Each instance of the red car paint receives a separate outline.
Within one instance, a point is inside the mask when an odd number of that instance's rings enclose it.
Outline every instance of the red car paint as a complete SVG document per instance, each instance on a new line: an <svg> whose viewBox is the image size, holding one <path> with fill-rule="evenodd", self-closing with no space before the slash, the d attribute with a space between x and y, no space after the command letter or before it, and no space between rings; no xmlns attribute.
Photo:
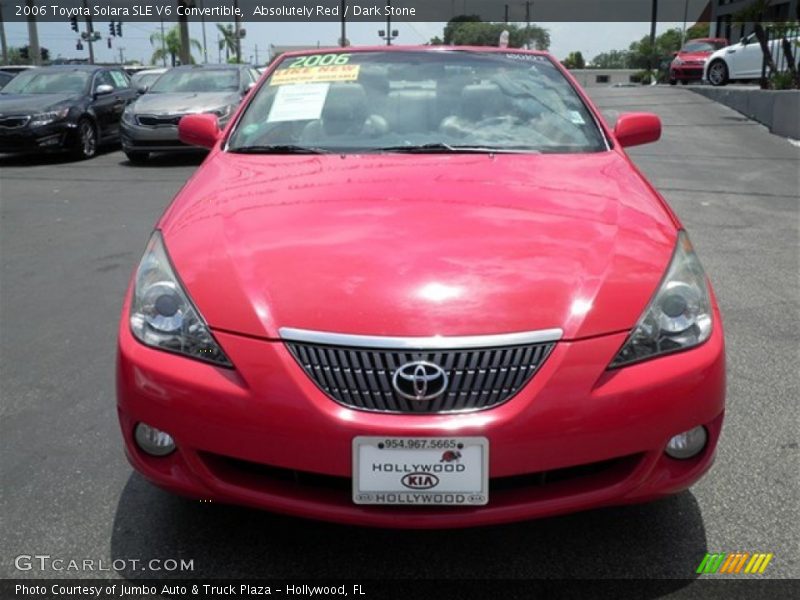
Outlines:
<svg viewBox="0 0 800 600"><path fill-rule="evenodd" d="M728 40L724 38L698 38L696 39L688 40L682 49L676 53L674 58L670 65L670 74L669 78L671 83L677 82L686 83L690 81L698 81L702 79L704 66L705 62L712 53L719 49L728 45ZM691 50L692 44L705 43L715 46L706 50L696 51Z"/></svg>
<svg viewBox="0 0 800 600"><path fill-rule="evenodd" d="M145 346L132 336L129 324L131 288L122 309L117 370L118 409L128 459L147 479L176 493L314 518L372 526L434 528L499 523L603 506L650 500L687 488L710 467L722 422L725 388L724 341L714 293L712 337L697 347L614 370L607 369L659 285L674 250L680 223L661 197L635 168L590 100L578 90L615 147L605 152L568 155L235 155L215 147L157 224L177 274L235 369L222 368ZM372 413L348 408L330 400L302 370L279 337L279 327L379 336L466 336L561 328L564 336L523 391L498 407L474 413L421 415ZM345 487L352 473L352 438L366 436L484 436L490 440L490 478L504 478L603 463L603 469L539 486L515 486L493 492L487 507L428 507L357 506ZM160 459L142 453L133 439L133 428L141 421L170 432L178 450ZM700 455L679 462L663 454L670 437L699 425L707 427L710 441ZM229 459L322 477L327 483L319 485L232 468Z"/></svg>

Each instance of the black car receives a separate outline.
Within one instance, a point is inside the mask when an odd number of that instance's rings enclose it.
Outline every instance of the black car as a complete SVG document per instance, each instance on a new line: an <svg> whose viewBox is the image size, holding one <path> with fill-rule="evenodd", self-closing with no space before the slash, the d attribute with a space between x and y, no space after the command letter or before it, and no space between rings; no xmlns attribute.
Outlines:
<svg viewBox="0 0 800 600"><path fill-rule="evenodd" d="M120 68L79 65L66 65L34 69L20 73L0 91L0 152L19 152L69 150L78 158L89 158L95 155L99 146L106 142L118 142L120 134L120 119L126 105L137 96L126 73Z"/></svg>

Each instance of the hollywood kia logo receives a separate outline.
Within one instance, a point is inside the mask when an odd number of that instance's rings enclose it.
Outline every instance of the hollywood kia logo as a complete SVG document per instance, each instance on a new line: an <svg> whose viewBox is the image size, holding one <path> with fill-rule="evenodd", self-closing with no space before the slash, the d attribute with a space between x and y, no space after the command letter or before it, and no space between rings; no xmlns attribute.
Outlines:
<svg viewBox="0 0 800 600"><path fill-rule="evenodd" d="M431 473L413 472L402 477L401 482L406 488L417 490L425 490L435 488L439 483L439 478Z"/></svg>

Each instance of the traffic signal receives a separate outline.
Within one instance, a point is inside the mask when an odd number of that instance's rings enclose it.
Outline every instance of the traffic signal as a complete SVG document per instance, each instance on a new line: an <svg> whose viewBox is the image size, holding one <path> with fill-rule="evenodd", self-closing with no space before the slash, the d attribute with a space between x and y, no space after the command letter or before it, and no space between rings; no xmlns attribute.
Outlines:
<svg viewBox="0 0 800 600"><path fill-rule="evenodd" d="M112 36L116 36L116 33L114 21L110 21L108 25L109 31L109 35ZM110 44L110 39L109 42Z"/></svg>
<svg viewBox="0 0 800 600"><path fill-rule="evenodd" d="M79 39L76 45L76 50L81 51L85 48Z"/></svg>
<svg viewBox="0 0 800 600"><path fill-rule="evenodd" d="M25 60L29 60L29 50L28 46L24 46L19 49L19 53L21 58Z"/></svg>
<svg viewBox="0 0 800 600"><path fill-rule="evenodd" d="M107 38L107 46L110 50L112 47L112 40L109 36L109 38Z"/></svg>
<svg viewBox="0 0 800 600"><path fill-rule="evenodd" d="M69 20L70 20L70 26L72 31L77 32L79 31L77 18L76 16L72 16Z"/></svg>
<svg viewBox="0 0 800 600"><path fill-rule="evenodd" d="M116 23L116 34L118 37L122 37L122 22L120 21Z"/></svg>

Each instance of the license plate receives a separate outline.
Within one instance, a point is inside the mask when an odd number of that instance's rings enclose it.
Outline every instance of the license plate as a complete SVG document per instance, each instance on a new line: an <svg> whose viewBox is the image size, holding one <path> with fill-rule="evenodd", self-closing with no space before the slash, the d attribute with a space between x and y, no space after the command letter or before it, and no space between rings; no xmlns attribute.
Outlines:
<svg viewBox="0 0 800 600"><path fill-rule="evenodd" d="M485 505L488 501L488 439L480 437L426 438L374 437L360 436L353 439L353 501L357 504L400 505Z"/></svg>

